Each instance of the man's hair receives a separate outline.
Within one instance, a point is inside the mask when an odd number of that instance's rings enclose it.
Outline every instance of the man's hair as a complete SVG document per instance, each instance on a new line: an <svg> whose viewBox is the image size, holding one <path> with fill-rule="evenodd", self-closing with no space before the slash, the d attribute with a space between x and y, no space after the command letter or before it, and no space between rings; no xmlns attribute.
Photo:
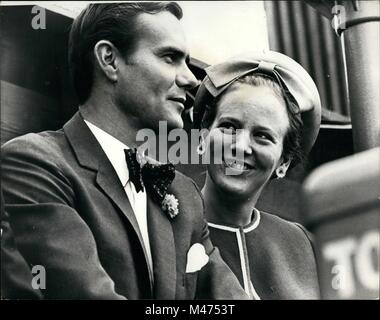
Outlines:
<svg viewBox="0 0 380 320"><path fill-rule="evenodd" d="M180 6L174 2L131 2L133 3L91 4L86 7L74 21L71 27L69 39L69 65L73 80L74 88L78 97L79 103L84 103L88 98L92 89L94 74L94 60L93 49L97 42L101 40L108 40L127 58L129 53L135 48L138 37L136 18L139 14L144 13L154 14L166 11L172 13L179 21L183 14Z"/></svg>
<svg viewBox="0 0 380 320"><path fill-rule="evenodd" d="M285 94L277 82L270 77L262 74L249 74L241 78L237 79L235 83L230 86L232 87L240 83L246 84L258 87L259 86L264 86L273 90L274 94L283 99L285 104L289 121L289 128L284 138L283 151L283 157L286 161L290 159L292 160L291 165L293 167L299 163L303 163L304 159L304 155L301 146L301 141L303 122L300 115L299 108L294 102L287 98ZM217 108L217 104L223 95L227 93L230 90L228 89L215 99L212 102L210 106L206 106L206 110L201 123L202 128L209 128L215 119Z"/></svg>

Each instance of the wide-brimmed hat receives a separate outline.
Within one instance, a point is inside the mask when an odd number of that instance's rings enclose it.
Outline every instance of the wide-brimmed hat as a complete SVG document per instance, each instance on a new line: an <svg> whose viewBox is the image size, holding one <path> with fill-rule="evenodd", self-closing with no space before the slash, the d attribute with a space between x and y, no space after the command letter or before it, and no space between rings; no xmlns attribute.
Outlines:
<svg viewBox="0 0 380 320"><path fill-rule="evenodd" d="M194 126L200 129L206 106L208 105L238 79L249 74L262 74L270 77L276 81L281 87L286 99L290 99L298 106L303 122L303 134L301 142L302 149L306 154L310 151L317 137L321 121L321 104L319 94L316 85L305 69L295 61L286 55L277 52L267 51L255 52L229 59L225 62L211 66L205 69L207 75L202 82L195 97L193 113Z"/></svg>

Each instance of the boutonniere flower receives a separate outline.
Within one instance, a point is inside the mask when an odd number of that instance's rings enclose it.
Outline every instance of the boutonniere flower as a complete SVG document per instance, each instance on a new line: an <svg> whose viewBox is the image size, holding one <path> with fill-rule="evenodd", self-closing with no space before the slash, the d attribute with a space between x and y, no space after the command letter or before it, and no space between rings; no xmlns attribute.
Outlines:
<svg viewBox="0 0 380 320"><path fill-rule="evenodd" d="M161 204L161 207L162 209L169 217L173 219L174 218L178 215L179 210L178 209L179 203L177 198L172 194L166 194Z"/></svg>

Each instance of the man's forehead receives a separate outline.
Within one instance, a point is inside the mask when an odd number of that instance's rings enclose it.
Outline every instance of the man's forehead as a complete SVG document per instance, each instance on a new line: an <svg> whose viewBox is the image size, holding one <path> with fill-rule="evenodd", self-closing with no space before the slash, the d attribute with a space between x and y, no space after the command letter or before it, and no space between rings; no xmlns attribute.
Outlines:
<svg viewBox="0 0 380 320"><path fill-rule="evenodd" d="M144 44L149 43L150 46L155 47L163 47L172 48L183 53L188 56L189 51L185 34L181 22L172 13L165 11L156 14L142 13L136 18L136 26L138 35L139 43Z"/></svg>

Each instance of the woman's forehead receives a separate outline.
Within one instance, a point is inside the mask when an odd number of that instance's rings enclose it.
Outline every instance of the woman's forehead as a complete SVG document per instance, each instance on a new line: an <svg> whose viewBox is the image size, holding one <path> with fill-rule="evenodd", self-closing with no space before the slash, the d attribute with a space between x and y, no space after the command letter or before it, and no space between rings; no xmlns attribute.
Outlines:
<svg viewBox="0 0 380 320"><path fill-rule="evenodd" d="M265 86L256 86L245 84L238 84L227 90L220 98L217 103L217 114L220 115L225 113L240 114L242 113L248 115L255 113L255 111L264 114L271 114L273 113L278 114L287 118L286 105L284 99L278 96L273 89Z"/></svg>
<svg viewBox="0 0 380 320"><path fill-rule="evenodd" d="M219 122L227 119L239 121L245 127L266 127L280 134L285 133L289 127L289 120L286 108L285 102L275 94L271 88L260 86L257 87L249 85L243 85L230 90L223 95L217 104L217 111L215 120Z"/></svg>

